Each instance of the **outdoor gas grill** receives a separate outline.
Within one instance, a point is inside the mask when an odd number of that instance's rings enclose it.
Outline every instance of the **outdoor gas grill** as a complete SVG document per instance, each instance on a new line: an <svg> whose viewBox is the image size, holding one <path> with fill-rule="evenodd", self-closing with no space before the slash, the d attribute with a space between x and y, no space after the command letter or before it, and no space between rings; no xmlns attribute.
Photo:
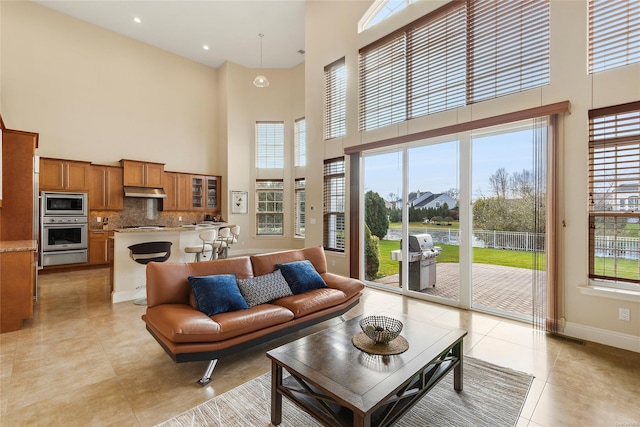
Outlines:
<svg viewBox="0 0 640 427"><path fill-rule="evenodd" d="M433 245L433 240L430 234L423 234L409 235L409 261L409 289L419 291L431 286L434 287L436 282L436 258L441 252L441 248ZM391 251L391 258L400 262L400 281L402 284L402 250Z"/></svg>

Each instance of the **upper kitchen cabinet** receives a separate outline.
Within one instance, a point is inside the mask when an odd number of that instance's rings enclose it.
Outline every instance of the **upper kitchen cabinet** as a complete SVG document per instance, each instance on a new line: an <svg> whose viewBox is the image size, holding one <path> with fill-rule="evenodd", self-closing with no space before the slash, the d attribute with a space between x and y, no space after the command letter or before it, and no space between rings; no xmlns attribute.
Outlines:
<svg viewBox="0 0 640 427"><path fill-rule="evenodd" d="M166 198L161 199L162 207L162 211L189 211L191 207L190 192L191 177L189 174L174 172L165 172L163 186L167 196Z"/></svg>
<svg viewBox="0 0 640 427"><path fill-rule="evenodd" d="M38 211L37 195L38 191L34 173L34 159L35 151L38 145L38 133L4 129L2 133L1 157L2 167L0 168L2 176L2 209L0 209L5 226L0 228L0 240L10 241L15 240L26 240L33 239L34 233L38 226L37 220L33 213Z"/></svg>
<svg viewBox="0 0 640 427"><path fill-rule="evenodd" d="M84 192L88 191L90 187L91 175L90 163L88 162L48 158L40 158L40 190L55 191L80 191Z"/></svg>
<svg viewBox="0 0 640 427"><path fill-rule="evenodd" d="M95 210L122 210L124 203L123 178L123 168L119 167L111 166L91 165L91 172L92 177L91 182L91 187L89 193L89 201L90 209Z"/></svg>
<svg viewBox="0 0 640 427"><path fill-rule="evenodd" d="M160 188L163 186L164 170L164 164L123 159L120 161L124 171L124 186L131 186L155 188Z"/></svg>
<svg viewBox="0 0 640 427"><path fill-rule="evenodd" d="M205 210L212 210L218 212L220 211L220 176L205 176L206 188L206 203Z"/></svg>
<svg viewBox="0 0 640 427"><path fill-rule="evenodd" d="M201 176L191 175L191 209L196 210L202 210L219 212L220 208L220 195L219 191L220 181L220 176Z"/></svg>

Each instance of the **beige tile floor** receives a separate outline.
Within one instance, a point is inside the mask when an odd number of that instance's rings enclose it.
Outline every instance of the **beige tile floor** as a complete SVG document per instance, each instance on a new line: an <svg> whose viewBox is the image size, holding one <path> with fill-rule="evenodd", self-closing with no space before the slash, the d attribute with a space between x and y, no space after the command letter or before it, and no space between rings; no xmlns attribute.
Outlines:
<svg viewBox="0 0 640 427"><path fill-rule="evenodd" d="M268 371L270 367L264 351L285 341L279 340L220 361L213 375L214 381L204 389L195 383L206 367L206 362L175 364L146 331L140 317L145 309L129 302L114 304L110 302L107 269L40 275L40 297L32 320L26 321L22 330L0 335L0 426L150 426L165 420ZM403 312L419 318L469 330L464 346L466 355L536 375L521 415L518 426L640 426L640 354L589 343L583 345L568 341L548 338L527 325L486 315L410 299L396 294L367 289L360 305L348 313L346 317L385 310ZM335 319L286 338L289 340L340 321Z"/></svg>

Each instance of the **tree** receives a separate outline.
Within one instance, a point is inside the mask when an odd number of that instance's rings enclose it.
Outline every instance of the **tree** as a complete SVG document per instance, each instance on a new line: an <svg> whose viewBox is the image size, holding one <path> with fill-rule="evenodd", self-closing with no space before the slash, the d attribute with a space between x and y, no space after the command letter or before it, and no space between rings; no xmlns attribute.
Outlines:
<svg viewBox="0 0 640 427"><path fill-rule="evenodd" d="M365 247L365 280L375 280L377 277L379 266L379 240L377 236L373 236L368 226L365 223L365 237L364 241Z"/></svg>
<svg viewBox="0 0 640 427"><path fill-rule="evenodd" d="M376 236L380 239L382 239L386 236L389 225L388 211L385 205L385 201L379 194L369 190L365 195L365 223L369 228L372 234Z"/></svg>
<svg viewBox="0 0 640 427"><path fill-rule="evenodd" d="M489 177L489 181L492 187L496 197L506 198L509 184L509 173L503 168L499 168L496 172Z"/></svg>

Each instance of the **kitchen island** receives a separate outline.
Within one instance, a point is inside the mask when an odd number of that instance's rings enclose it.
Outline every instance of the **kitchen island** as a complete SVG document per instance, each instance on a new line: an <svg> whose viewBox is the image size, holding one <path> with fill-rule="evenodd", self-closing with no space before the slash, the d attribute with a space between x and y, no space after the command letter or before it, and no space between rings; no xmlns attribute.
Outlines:
<svg viewBox="0 0 640 427"><path fill-rule="evenodd" d="M146 298L146 265L138 263L131 258L128 247L135 244L147 242L167 241L172 243L171 252L168 262L194 262L194 254L188 254L183 250L188 246L203 244L198 235L203 231L212 228L220 229L230 226L226 223L215 223L206 225L173 227L147 227L115 229L114 240L113 280L112 303Z"/></svg>

